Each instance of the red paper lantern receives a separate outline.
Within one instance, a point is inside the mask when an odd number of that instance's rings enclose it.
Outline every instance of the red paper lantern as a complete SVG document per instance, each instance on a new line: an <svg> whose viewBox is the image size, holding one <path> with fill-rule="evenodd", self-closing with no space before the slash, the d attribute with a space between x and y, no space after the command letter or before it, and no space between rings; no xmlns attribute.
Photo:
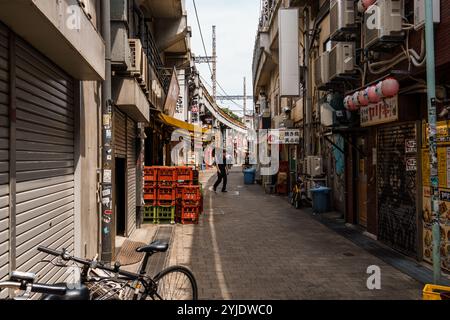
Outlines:
<svg viewBox="0 0 450 320"><path fill-rule="evenodd" d="M392 78L388 78L383 81L382 82L381 87L382 93L384 97L393 97L398 94L400 87L399 83L396 79Z"/></svg>
<svg viewBox="0 0 450 320"><path fill-rule="evenodd" d="M371 86L366 89L370 104L371 103L378 103L381 99L381 97L377 94L376 90L376 86Z"/></svg>
<svg viewBox="0 0 450 320"><path fill-rule="evenodd" d="M361 106L367 106L369 104L369 100L368 95L367 95L365 90L363 90L358 93L358 101Z"/></svg>
<svg viewBox="0 0 450 320"><path fill-rule="evenodd" d="M348 96L344 99L346 100L347 109L350 111L352 111L356 109L356 107L353 101L353 97L352 96Z"/></svg>
<svg viewBox="0 0 450 320"><path fill-rule="evenodd" d="M352 100L355 107L355 110L359 108L360 106L360 104L358 100L359 94L359 92L355 92L352 97Z"/></svg>
<svg viewBox="0 0 450 320"><path fill-rule="evenodd" d="M366 10L376 2L376 0L362 0L362 4L363 6Z"/></svg>

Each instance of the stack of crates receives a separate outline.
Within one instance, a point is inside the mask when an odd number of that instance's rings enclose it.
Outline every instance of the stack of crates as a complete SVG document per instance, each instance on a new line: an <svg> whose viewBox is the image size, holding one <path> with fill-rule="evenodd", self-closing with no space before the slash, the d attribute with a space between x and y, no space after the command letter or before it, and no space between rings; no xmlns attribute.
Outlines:
<svg viewBox="0 0 450 320"><path fill-rule="evenodd" d="M144 221L154 221L155 217L155 210L157 202L157 181L158 167L144 167L144 199L145 203L144 210Z"/></svg>
<svg viewBox="0 0 450 320"><path fill-rule="evenodd" d="M178 193L181 197L178 202L177 213L177 222L184 224L197 224L199 220L200 215L202 206L201 202L202 200L201 194L201 190L199 185L192 185L188 186L178 186Z"/></svg>
<svg viewBox="0 0 450 320"><path fill-rule="evenodd" d="M155 212L155 216L154 223L158 224L161 223L168 223L175 224L176 187L177 173L176 168L172 167L158 167L158 179L157 200Z"/></svg>
<svg viewBox="0 0 450 320"><path fill-rule="evenodd" d="M198 172L189 167L145 167L144 174L144 198L145 202L144 215L144 221L157 224L162 223L169 223L173 224L177 221L184 224L198 223L199 217L203 209L203 199L201 187L198 181Z"/></svg>

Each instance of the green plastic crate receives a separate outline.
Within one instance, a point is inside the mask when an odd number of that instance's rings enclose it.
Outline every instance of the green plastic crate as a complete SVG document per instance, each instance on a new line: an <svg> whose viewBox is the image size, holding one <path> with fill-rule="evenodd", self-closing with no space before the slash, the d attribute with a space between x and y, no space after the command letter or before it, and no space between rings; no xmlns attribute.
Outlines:
<svg viewBox="0 0 450 320"><path fill-rule="evenodd" d="M156 207L156 212L155 216L154 221L155 224L166 223L175 224L175 206L168 206L166 207L162 206L158 206L160 207Z"/></svg>
<svg viewBox="0 0 450 320"><path fill-rule="evenodd" d="M143 213L144 218L144 222L154 222L155 218L155 213L156 207L152 206L145 206L144 209L144 215Z"/></svg>

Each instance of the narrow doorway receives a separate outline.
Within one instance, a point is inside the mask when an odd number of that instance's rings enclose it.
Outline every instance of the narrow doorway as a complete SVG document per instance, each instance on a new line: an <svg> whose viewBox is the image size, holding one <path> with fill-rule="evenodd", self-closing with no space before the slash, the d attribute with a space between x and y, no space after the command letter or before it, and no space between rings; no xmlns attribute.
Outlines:
<svg viewBox="0 0 450 320"><path fill-rule="evenodd" d="M119 236L126 236L126 200L126 192L125 188L126 182L125 178L126 176L126 158L115 158L115 169L116 199L115 203L116 221L116 234Z"/></svg>

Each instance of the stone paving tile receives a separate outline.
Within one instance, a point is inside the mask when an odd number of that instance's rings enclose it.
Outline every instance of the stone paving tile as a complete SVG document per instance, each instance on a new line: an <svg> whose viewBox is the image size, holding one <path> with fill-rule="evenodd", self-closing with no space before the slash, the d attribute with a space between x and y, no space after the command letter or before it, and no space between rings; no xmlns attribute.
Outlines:
<svg viewBox="0 0 450 320"><path fill-rule="evenodd" d="M422 285L329 229L303 212L292 208L285 200L276 196L266 195L260 186L243 186L242 173L236 168L229 174L229 194L215 193L208 190L214 181L214 170L200 176L205 186L205 214L201 218L199 225L177 225L170 253L170 264L182 264L192 269L198 281L200 299L356 299L420 299ZM369 291L366 286L367 277L366 270L369 265L378 265L382 271L382 289L377 291Z"/></svg>

